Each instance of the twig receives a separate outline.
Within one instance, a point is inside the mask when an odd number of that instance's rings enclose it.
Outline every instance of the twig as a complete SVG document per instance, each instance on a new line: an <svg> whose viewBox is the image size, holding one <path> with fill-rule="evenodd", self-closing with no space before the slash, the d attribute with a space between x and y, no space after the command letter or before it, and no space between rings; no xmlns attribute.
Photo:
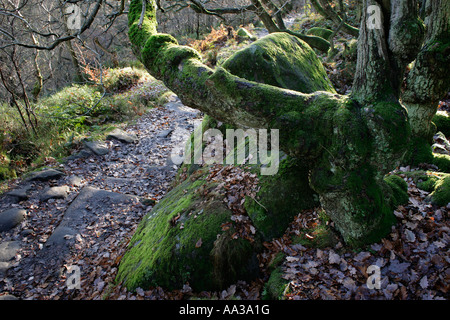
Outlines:
<svg viewBox="0 0 450 320"><path fill-rule="evenodd" d="M142 0L142 9L140 17L138 24L138 28L141 29L143 22L146 10L147 0Z"/></svg>

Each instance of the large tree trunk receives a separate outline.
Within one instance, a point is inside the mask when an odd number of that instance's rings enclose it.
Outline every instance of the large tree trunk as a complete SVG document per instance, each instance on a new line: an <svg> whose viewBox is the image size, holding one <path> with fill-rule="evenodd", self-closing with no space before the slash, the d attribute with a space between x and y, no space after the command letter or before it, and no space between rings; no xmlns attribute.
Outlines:
<svg viewBox="0 0 450 320"><path fill-rule="evenodd" d="M238 77L219 67L213 70L202 64L200 55L190 47L179 46L173 36L156 33L155 1L149 0L142 16L142 0L132 0L129 13L129 34L136 56L141 60L152 75L161 80L188 105L201 110L221 121L242 127L280 129L280 148L288 154L304 161L310 168L310 185L319 195L323 206L348 244L357 245L377 240L388 232L394 220L386 193L388 189L383 180L384 175L399 165L408 148L410 130L406 110L398 101L402 76L405 66L414 55L420 35L414 33L421 28L409 28L399 33L399 26L406 21L414 26L419 23L413 7L405 0L384 1L364 0L363 17L360 30L357 69L352 96L343 96L328 92L320 91L306 94L257 83ZM366 25L367 7L374 4L381 8L383 22L380 29L371 29Z"/></svg>
<svg viewBox="0 0 450 320"><path fill-rule="evenodd" d="M419 53L415 62L406 79L406 88L400 98L407 108L415 146L424 145L430 145L435 129L431 120L436 113L439 102L450 89L450 78L448 74L448 67L450 64L450 1L446 0L434 0L432 1L426 1L425 12L425 22L427 26L427 30L424 44ZM416 162L426 161L425 157L432 155L429 147L429 155L412 154L413 160Z"/></svg>

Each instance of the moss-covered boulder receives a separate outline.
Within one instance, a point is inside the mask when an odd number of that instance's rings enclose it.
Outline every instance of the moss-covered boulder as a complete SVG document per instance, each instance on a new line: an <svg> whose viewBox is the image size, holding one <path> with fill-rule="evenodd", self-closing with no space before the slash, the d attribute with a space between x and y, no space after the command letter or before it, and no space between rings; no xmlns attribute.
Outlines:
<svg viewBox="0 0 450 320"><path fill-rule="evenodd" d="M244 40L255 40L258 38L254 36L246 29L241 27L241 28L238 29L237 33L238 37Z"/></svg>
<svg viewBox="0 0 450 320"><path fill-rule="evenodd" d="M446 136L450 136L450 118L447 111L438 111L433 118L432 121L436 126L438 131L440 131Z"/></svg>
<svg viewBox="0 0 450 320"><path fill-rule="evenodd" d="M404 205L408 203L409 197L407 191L408 186L406 182L400 177L396 175L387 175L384 179L388 189L385 193L389 196L390 203L393 210L400 205Z"/></svg>
<svg viewBox="0 0 450 320"><path fill-rule="evenodd" d="M283 278L284 273L281 267L278 267L271 273L269 279L264 286L263 299L268 300L282 300L289 283L289 281Z"/></svg>
<svg viewBox="0 0 450 320"><path fill-rule="evenodd" d="M208 182L206 178L210 172L205 168L192 175L169 192L142 221L130 242L128 250L122 259L119 266L117 281L122 282L131 290L153 286L161 286L168 289L178 289L188 282L195 291L208 290L215 290L223 288L238 280L248 280L258 275L258 261L255 255L259 250L257 241L252 242L241 238L234 239L232 235L234 231L233 226L224 231L221 225L231 222L232 212L224 205L223 196L214 191L217 183Z"/></svg>
<svg viewBox="0 0 450 320"><path fill-rule="evenodd" d="M317 36L322 38L328 41L333 33L333 31L329 29L317 27L312 27L314 28L310 28L306 33L308 35Z"/></svg>
<svg viewBox="0 0 450 320"><path fill-rule="evenodd" d="M248 80L306 93L311 93L315 91L324 91L335 92L320 61L315 53L307 43L294 36L284 33L271 33L232 55L222 66L233 74Z"/></svg>
<svg viewBox="0 0 450 320"><path fill-rule="evenodd" d="M440 170L440 171L450 173L450 157L449 155L441 154L433 154L433 157L432 164L436 165Z"/></svg>
<svg viewBox="0 0 450 320"><path fill-rule="evenodd" d="M441 206L446 206L450 201L450 174L441 172L425 171L419 170L421 171L416 171L405 173L406 176L413 179L419 189L421 189L430 193L427 200L434 204Z"/></svg>
<svg viewBox="0 0 450 320"><path fill-rule="evenodd" d="M450 175L446 175L443 179L441 179L436 182L434 190L430 195L432 202L440 206L447 206L448 203L450 203Z"/></svg>

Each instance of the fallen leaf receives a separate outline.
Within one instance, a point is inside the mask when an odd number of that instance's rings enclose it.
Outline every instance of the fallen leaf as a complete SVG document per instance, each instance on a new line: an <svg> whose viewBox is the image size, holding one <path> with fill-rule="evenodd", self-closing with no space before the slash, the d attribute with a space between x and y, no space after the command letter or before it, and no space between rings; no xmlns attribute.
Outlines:
<svg viewBox="0 0 450 320"><path fill-rule="evenodd" d="M427 276L424 276L420 281L420 286L423 288L421 289L426 289L428 287L428 283Z"/></svg>
<svg viewBox="0 0 450 320"><path fill-rule="evenodd" d="M406 228L405 233L406 241L410 242L414 242L416 239L415 235L411 230L407 229Z"/></svg>
<svg viewBox="0 0 450 320"><path fill-rule="evenodd" d="M202 245L202 239L200 238L197 242L195 246L196 248L200 248Z"/></svg>
<svg viewBox="0 0 450 320"><path fill-rule="evenodd" d="M340 256L332 251L330 251L329 256L329 263L332 264L339 264L340 260Z"/></svg>

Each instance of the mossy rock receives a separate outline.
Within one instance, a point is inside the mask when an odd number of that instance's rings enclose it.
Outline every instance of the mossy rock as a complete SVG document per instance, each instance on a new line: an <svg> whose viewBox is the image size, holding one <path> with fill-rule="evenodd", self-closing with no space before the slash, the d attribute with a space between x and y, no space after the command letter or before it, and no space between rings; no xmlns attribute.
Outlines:
<svg viewBox="0 0 450 320"><path fill-rule="evenodd" d="M255 40L258 38L254 36L246 29L241 27L241 28L238 29L237 34L239 37L245 40Z"/></svg>
<svg viewBox="0 0 450 320"><path fill-rule="evenodd" d="M206 181L209 170L205 169L191 176L169 192L140 223L119 266L117 281L122 281L129 290L134 290L139 287L161 286L168 289L178 289L188 282L195 291L222 289L239 280L250 280L258 275L258 261L255 254L259 251L257 240L253 243L243 239L232 239L233 228L223 232L221 225L231 221L231 211L226 208L223 202L223 196L211 191L217 185Z"/></svg>
<svg viewBox="0 0 450 320"><path fill-rule="evenodd" d="M450 136L450 118L447 111L438 111L435 115L432 120L436 126L438 131L441 131L446 136Z"/></svg>
<svg viewBox="0 0 450 320"><path fill-rule="evenodd" d="M431 201L435 204L441 206L447 206L448 203L450 203L450 175L447 175L443 178L436 182L434 191L430 194Z"/></svg>
<svg viewBox="0 0 450 320"><path fill-rule="evenodd" d="M411 177L416 184L418 188L425 191L430 192L429 197L428 195L427 200L434 204L441 206L446 206L450 201L450 174L446 173L429 171L423 171L419 170L421 171L416 171L404 173L407 177Z"/></svg>
<svg viewBox="0 0 450 320"><path fill-rule="evenodd" d="M387 192L390 198L390 202L393 209L396 209L400 205L404 205L408 203L409 197L407 191L408 186L406 182L400 177L396 175L387 175L384 179L389 188L391 192Z"/></svg>
<svg viewBox="0 0 450 320"><path fill-rule="evenodd" d="M345 60L349 60L356 61L357 55L357 41L356 39L352 39L347 42L344 42L344 50L342 54Z"/></svg>
<svg viewBox="0 0 450 320"><path fill-rule="evenodd" d="M314 28L310 28L306 33L308 35L317 36L322 38L326 40L329 40L331 37L333 33L333 31L329 29L317 27L312 27Z"/></svg>
<svg viewBox="0 0 450 320"><path fill-rule="evenodd" d="M283 300L284 295L288 285L289 281L283 278L282 277L284 273L281 267L277 267L271 274L269 279L264 286L263 297L264 300Z"/></svg>
<svg viewBox="0 0 450 320"><path fill-rule="evenodd" d="M449 155L441 154L433 154L433 157L432 164L436 165L440 170L440 171L450 173L450 157Z"/></svg>
<svg viewBox="0 0 450 320"><path fill-rule="evenodd" d="M302 166L300 161L281 153L280 165L276 175L259 176L259 183L260 189L255 198L246 197L245 208L254 225L259 231L265 241L269 241L273 238L280 237L284 232L293 219L301 210L313 208L320 205L318 195L309 187L308 178L309 171Z"/></svg>
<svg viewBox="0 0 450 320"><path fill-rule="evenodd" d="M7 166L0 166L0 181L6 180L13 179L17 177L15 170L10 168Z"/></svg>
<svg viewBox="0 0 450 320"><path fill-rule="evenodd" d="M271 33L232 55L222 66L233 74L248 80L306 93L311 93L317 91L323 91L336 92L327 76L322 64L313 50L307 43L294 36L284 33Z"/></svg>

